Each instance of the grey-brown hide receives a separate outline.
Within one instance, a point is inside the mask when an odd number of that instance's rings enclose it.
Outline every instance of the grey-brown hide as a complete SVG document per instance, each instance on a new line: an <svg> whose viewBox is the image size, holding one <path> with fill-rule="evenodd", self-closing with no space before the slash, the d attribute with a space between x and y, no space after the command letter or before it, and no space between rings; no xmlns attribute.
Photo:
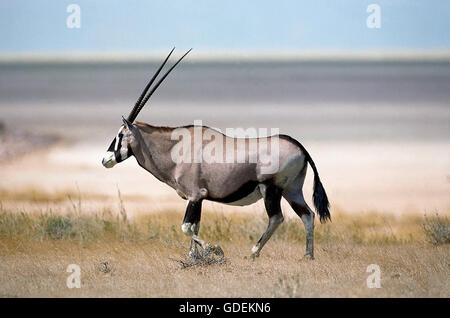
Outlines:
<svg viewBox="0 0 450 318"><path fill-rule="evenodd" d="M178 128L156 127L137 121L133 129L138 141L132 149L134 155L139 164L161 181L174 188L182 198L192 201L203 199L219 200L228 196L248 182L255 182L255 189L257 184L271 183L278 187L283 188L294 180L306 163L305 156L300 148L288 140L275 136L268 137L267 139L277 138L279 147L279 169L276 173L266 174L261 173L261 166L267 165L261 162L251 163L249 159L254 153L255 148L248 146L252 142L258 142L257 138L253 140L246 138L243 143L234 138L223 135L223 139L218 141L213 138L209 140L202 140L201 146L204 148L212 143L223 142L215 147L225 149L229 143L233 144L234 158L238 158L237 152L243 153L245 157L244 163L227 163L225 150L223 154L223 161L219 163L208 163L203 160L199 163L194 163L194 153L197 145L194 140L194 126L183 127L190 132L191 140L191 163L174 163L171 153L174 147L180 140L172 140L173 130ZM207 131L212 129L208 127L201 127L202 135L206 135ZM238 146L245 145L245 150ZM214 129L215 134L219 133Z"/></svg>
<svg viewBox="0 0 450 318"><path fill-rule="evenodd" d="M252 250L252 257L257 257L264 246L283 219L279 202L283 196L302 220L305 226L307 239L306 248L306 256L313 259L314 221L314 213L305 202L302 190L308 162L312 166L314 174L314 203L322 221L329 219L328 200L311 157L302 145L291 137L284 135L271 136L267 138L250 138L242 139L221 135L223 138L201 138L201 143L195 142L195 129L200 129L201 136L221 133L208 127L187 126L174 128L164 127L156 127L140 122L124 127L134 136L123 140L134 141L128 145L140 166L174 189L178 195L189 202L182 228L184 233L192 237L191 254L196 253L196 243L207 249L212 249L220 254L223 250L218 246L212 247L198 236L202 200L209 200L231 205L249 205L263 198L269 218L269 226ZM262 167L268 163L251 161L259 147L251 147L252 142L258 144L263 140L267 142L276 141L278 149L278 169L270 174L262 173ZM191 151L191 162L175 162L172 156L174 147L182 141L174 136L174 129L183 129L189 132ZM194 163L194 154L200 147L204 149L216 142L215 148L219 148L219 142L227 150L222 153L223 162L208 163L204 159ZM239 163L226 161L230 143L236 160L240 153L244 152L244 160Z"/></svg>

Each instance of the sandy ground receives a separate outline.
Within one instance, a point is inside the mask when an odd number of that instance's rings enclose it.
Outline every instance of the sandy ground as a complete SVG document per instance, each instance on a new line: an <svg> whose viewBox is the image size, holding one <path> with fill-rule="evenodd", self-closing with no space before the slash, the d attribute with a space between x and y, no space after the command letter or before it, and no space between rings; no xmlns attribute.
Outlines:
<svg viewBox="0 0 450 318"><path fill-rule="evenodd" d="M302 259L303 246L299 244L273 241L268 244L260 258L254 261L244 258L249 248L232 242L222 244L227 256L227 264L181 268L177 260L185 258L186 246L170 246L151 242L144 244L103 244L95 244L89 248L66 242L45 242L37 244L17 244L9 249L2 249L0 268L0 297L7 297L215 297L450 297L449 288L448 246L432 248L423 244L364 246L345 244L317 245L316 259L312 261ZM78 264L81 270L81 288L68 289L66 283L70 274L66 270L69 264ZM368 277L374 272L367 271L369 264L376 264L381 268L380 288L369 288L367 284Z"/></svg>
<svg viewBox="0 0 450 318"><path fill-rule="evenodd" d="M206 256L194 260L186 258L190 241L179 229L183 211L165 211L138 215L132 222L123 213L119 219L109 214L85 215L74 213L58 217L54 214L20 214L3 210L0 217L0 297L304 297L450 297L450 281L448 219L446 223L447 244L433 244L432 237L423 230L424 217L410 215L399 216L373 213L348 214L336 213L332 223L315 225L315 260L304 259L305 233L299 218L286 220L274 234L256 260L248 258L251 248L267 225L262 211L255 216L243 213L225 214L205 211L199 235L211 244L221 244L226 258ZM80 270L80 288L68 288L67 281L72 275L66 271L70 264L76 264ZM435 218L428 220L435 224L439 220ZM375 276L379 278L379 285L375 285ZM66 219L65 223L57 222Z"/></svg>

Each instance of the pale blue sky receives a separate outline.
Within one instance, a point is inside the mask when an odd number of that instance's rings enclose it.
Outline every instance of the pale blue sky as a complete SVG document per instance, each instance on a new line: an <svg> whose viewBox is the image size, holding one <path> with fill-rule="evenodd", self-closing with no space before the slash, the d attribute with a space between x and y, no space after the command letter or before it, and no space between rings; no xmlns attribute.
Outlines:
<svg viewBox="0 0 450 318"><path fill-rule="evenodd" d="M150 52L154 50L166 50L174 45L180 48L193 47L197 50L220 51L229 50L242 51L275 50L322 50L419 49L450 49L450 1L435 0L387 1L343 0L293 1L267 0L247 1L239 0L217 1L195 0L154 0L150 1L88 0L69 1L41 0L0 0L0 53L29 52L94 52L105 51ZM381 29L367 29L366 24L366 7L374 2L381 6ZM70 29L66 28L67 7L71 2L81 6L81 29Z"/></svg>

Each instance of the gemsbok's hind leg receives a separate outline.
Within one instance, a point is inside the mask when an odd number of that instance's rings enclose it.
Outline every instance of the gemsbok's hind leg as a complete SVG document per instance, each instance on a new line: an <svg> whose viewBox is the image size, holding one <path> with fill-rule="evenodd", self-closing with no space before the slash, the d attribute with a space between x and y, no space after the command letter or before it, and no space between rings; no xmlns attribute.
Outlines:
<svg viewBox="0 0 450 318"><path fill-rule="evenodd" d="M292 184L286 188L283 192L283 196L288 202L297 215L299 216L304 224L306 233L306 249L305 258L310 259L314 259L314 220L315 214L309 207L305 201L303 195L302 189L306 172L305 168Z"/></svg>
<svg viewBox="0 0 450 318"><path fill-rule="evenodd" d="M295 201L293 200L289 200L286 198L289 203L298 216L300 217L304 224L306 233L306 249L305 258L314 259L314 219L315 215L313 211L309 207L304 200L302 201L295 197Z"/></svg>
<svg viewBox="0 0 450 318"><path fill-rule="evenodd" d="M267 186L263 194L266 211L269 217L269 223L267 228L257 243L252 249L251 257L254 258L259 256L261 250L270 238L279 225L283 222L284 219L282 214L280 202L281 200L281 189L275 186Z"/></svg>
<svg viewBox="0 0 450 318"><path fill-rule="evenodd" d="M189 201L184 218L182 226L182 232L191 237L191 245L189 255L190 257L194 257L198 255L198 253L195 244L199 245L206 251L213 251L216 255L223 256L223 251L219 245L213 246L201 239L198 235L200 224L202 200L196 201Z"/></svg>

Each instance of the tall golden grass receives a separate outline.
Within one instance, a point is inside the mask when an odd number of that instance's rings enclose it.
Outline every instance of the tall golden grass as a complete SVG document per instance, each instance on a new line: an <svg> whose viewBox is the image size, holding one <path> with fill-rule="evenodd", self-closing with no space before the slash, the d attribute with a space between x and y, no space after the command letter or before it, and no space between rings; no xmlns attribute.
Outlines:
<svg viewBox="0 0 450 318"><path fill-rule="evenodd" d="M30 240L69 240L87 243L101 239L137 241L157 238L164 241L176 240L181 241L185 239L180 227L184 212L168 210L145 214L138 214L131 219L127 215L126 210L122 210L118 213L107 208L95 214L84 213L76 208L63 212L59 211L25 212L8 210L0 206L0 238L5 239ZM438 215L407 215L399 216L369 212L358 214L347 214L339 211L333 215L332 221L324 224L316 224L315 241L319 243L342 242L356 244L398 244L417 243L429 241L435 244L444 244L449 242L449 221L447 217ZM254 214L234 212L230 213L203 211L200 234L205 240L228 242L238 241L255 242L267 226L267 217L264 213ZM305 242L305 233L301 220L296 218L287 218L270 240L293 242Z"/></svg>
<svg viewBox="0 0 450 318"><path fill-rule="evenodd" d="M0 296L13 297L39 296L44 297L116 296L127 297L373 297L449 297L450 278L448 234L449 222L447 217L440 215L401 215L371 212L352 214L334 210L331 223L316 224L315 233L316 260L312 261L303 260L305 244L305 231L299 218L287 218L264 248L259 259L252 261L244 258L267 226L267 217L263 213L255 214L233 212L227 214L204 210L199 235L207 241L222 245L227 262L205 266L181 267L177 261L185 259L190 242L180 229L183 211L163 211L129 217L119 192L118 207L115 211L106 208L94 213L85 213L80 197L65 195L70 204L55 211L48 210L29 212L0 206ZM67 265L79 264L82 270L82 288L70 289L66 287ZM379 265L382 271L382 289L367 288L367 267L370 263Z"/></svg>

